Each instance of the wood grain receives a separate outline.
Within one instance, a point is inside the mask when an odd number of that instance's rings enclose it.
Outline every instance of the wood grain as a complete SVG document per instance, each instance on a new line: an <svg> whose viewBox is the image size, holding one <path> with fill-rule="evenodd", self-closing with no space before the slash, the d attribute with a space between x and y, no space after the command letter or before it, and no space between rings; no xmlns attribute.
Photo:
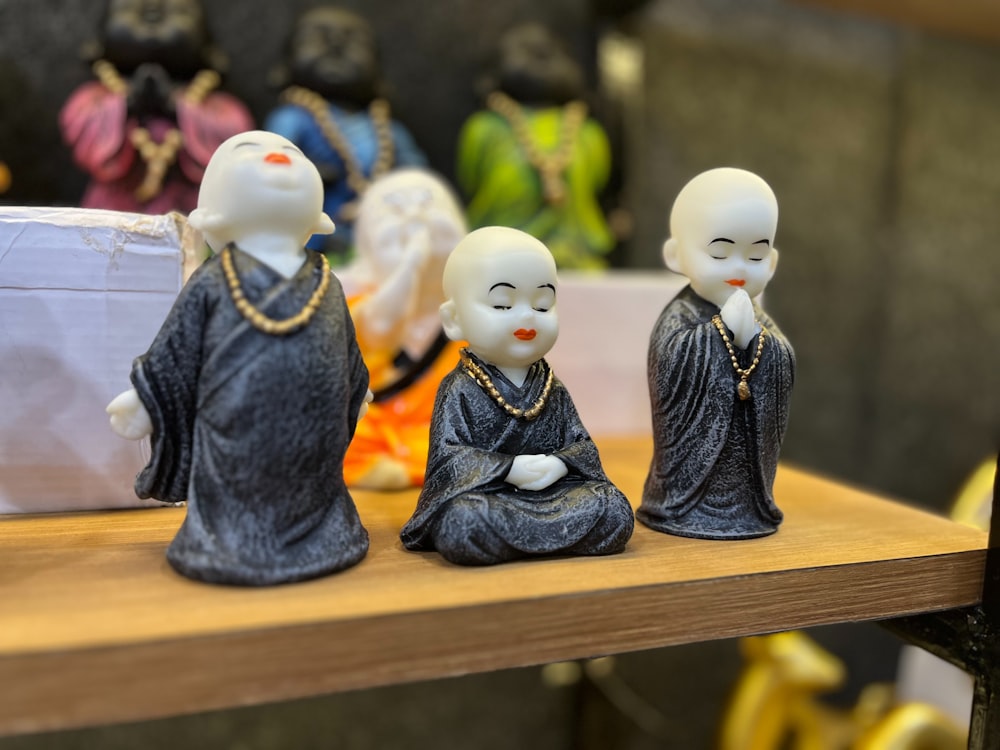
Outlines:
<svg viewBox="0 0 1000 750"><path fill-rule="evenodd" d="M185 512L175 508L8 518L0 522L0 734L133 720L682 643L837 622L873 619L968 605L979 602L987 535L923 512L783 466L775 495L787 518L777 535L766 539L724 543L668 537L639 526L625 554L601 559L551 559L472 569L448 565L436 555L405 553L396 535L414 506L416 493L356 493L359 510L373 540L369 556L354 570L316 581L262 590L233 589L194 583L175 575L162 557ZM651 450L647 439L600 441L607 472L637 502Z"/></svg>

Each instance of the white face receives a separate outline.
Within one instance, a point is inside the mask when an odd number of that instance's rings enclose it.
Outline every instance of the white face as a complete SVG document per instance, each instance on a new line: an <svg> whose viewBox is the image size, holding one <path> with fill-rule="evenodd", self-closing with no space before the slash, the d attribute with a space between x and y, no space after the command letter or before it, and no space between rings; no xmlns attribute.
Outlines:
<svg viewBox="0 0 1000 750"><path fill-rule="evenodd" d="M428 176L414 172L401 172L385 177L384 185L377 184L370 190L379 192L365 196L355 229L359 253L363 253L377 279L386 279L395 271L406 252L418 249L415 244L427 244L431 257L441 263L465 234L465 222L457 204L445 190ZM440 267L434 273L440 275Z"/></svg>
<svg viewBox="0 0 1000 750"><path fill-rule="evenodd" d="M460 290L451 301L455 329L445 328L451 338L464 338L472 351L484 360L500 367L525 367L544 357L554 344L558 335L558 320L556 308L556 279L555 268L550 256L533 248L512 250L502 254L492 254L469 264Z"/></svg>
<svg viewBox="0 0 1000 750"><path fill-rule="evenodd" d="M199 194L199 211L211 216L211 226L205 229L216 241L225 244L249 233L264 231L302 237L308 236L316 227L322 212L323 186L316 168L295 145L283 137L263 131L250 131L230 138L219 147L210 161Z"/></svg>
<svg viewBox="0 0 1000 750"><path fill-rule="evenodd" d="M777 217L774 207L764 200L748 199L705 207L684 218L678 230L675 261L671 266L689 278L695 293L721 307L737 289L743 289L752 298L763 292L776 267L777 253L773 246Z"/></svg>

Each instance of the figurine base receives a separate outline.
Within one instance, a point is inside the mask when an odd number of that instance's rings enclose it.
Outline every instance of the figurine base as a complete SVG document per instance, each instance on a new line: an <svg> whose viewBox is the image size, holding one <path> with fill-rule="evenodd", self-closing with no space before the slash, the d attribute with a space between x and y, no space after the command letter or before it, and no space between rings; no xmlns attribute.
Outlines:
<svg viewBox="0 0 1000 750"><path fill-rule="evenodd" d="M754 539L773 535L778 529L778 525L761 525L754 528L735 528L727 530L713 529L702 529L652 516L640 508L636 513L636 519L644 525L656 531L676 536L698 539L732 541Z"/></svg>

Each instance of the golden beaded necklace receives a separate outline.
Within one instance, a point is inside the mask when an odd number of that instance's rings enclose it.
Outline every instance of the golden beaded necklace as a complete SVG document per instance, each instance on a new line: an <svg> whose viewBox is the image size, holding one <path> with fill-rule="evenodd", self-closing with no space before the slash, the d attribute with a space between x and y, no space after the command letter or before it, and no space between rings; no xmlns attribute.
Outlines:
<svg viewBox="0 0 1000 750"><path fill-rule="evenodd" d="M564 107L559 141L552 152L544 152L533 139L522 107L514 100L500 91L495 91L487 97L487 106L508 122L520 147L529 163L538 173L542 181L543 195L547 203L557 205L565 201L566 189L563 175L570 163L578 133L587 117L587 105L581 101L570 101Z"/></svg>
<svg viewBox="0 0 1000 750"><path fill-rule="evenodd" d="M740 368L734 349L725 329L721 316L717 314L712 318L712 322L720 334L729 354L733 366L736 372L741 378L737 387L737 392L740 400L748 400L751 395L748 379L759 363L767 332L766 328L762 325L758 340L758 346L753 361L747 369Z"/></svg>
<svg viewBox="0 0 1000 750"><path fill-rule="evenodd" d="M346 178L348 185L359 198L372 182L391 168L394 160L394 146L392 138L390 106L385 99L377 98L372 101L368 110L377 140L376 156L370 177L366 176L349 142L331 114L328 102L315 92L300 86L293 86L286 89L281 96L284 101L307 110L319 127L328 144L341 159L347 172ZM352 220L356 205L352 202L341 209L340 218Z"/></svg>
<svg viewBox="0 0 1000 750"><path fill-rule="evenodd" d="M164 178L170 166L176 161L177 155L183 145L183 137L179 129L175 127L167 129L163 141L156 143L147 128L137 127L130 133L130 141L146 165L146 171L141 183L134 192L135 197L141 202L149 201L161 192ZM202 101L220 82L220 75L213 69L200 70L181 95L185 99L196 104ZM108 60L98 60L93 64L92 69L102 85L114 94L124 96L128 94L128 85L114 66Z"/></svg>
<svg viewBox="0 0 1000 750"><path fill-rule="evenodd" d="M512 406L503 398L487 373L471 359L467 348L461 348L460 353L461 364L465 372L483 388L498 405L511 416L531 421L539 415L545 406L553 384L554 376L552 369L550 368L544 385L541 394L532 406L527 409L522 409Z"/></svg>
<svg viewBox="0 0 1000 750"><path fill-rule="evenodd" d="M325 256L321 255L322 265L321 277L316 289L300 311L291 317L281 320L276 320L267 316L246 299L234 266L232 255L232 244L225 246L221 254L221 263L233 303L246 320L259 330L267 334L279 336L288 334L306 326L317 311L322 300L329 287L331 274L329 264Z"/></svg>

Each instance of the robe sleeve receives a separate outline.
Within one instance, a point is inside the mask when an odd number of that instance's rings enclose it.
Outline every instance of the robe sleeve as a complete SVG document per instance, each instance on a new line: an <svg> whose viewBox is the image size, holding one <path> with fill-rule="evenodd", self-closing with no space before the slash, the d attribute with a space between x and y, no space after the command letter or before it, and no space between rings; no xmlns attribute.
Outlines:
<svg viewBox="0 0 1000 750"><path fill-rule="evenodd" d="M701 320L684 309L668 306L654 330L649 351L648 367L653 416L655 455L650 477L664 484L669 480L673 497L683 504L693 497L707 475L715 465L725 445L732 418L733 384L730 359L711 320Z"/></svg>
<svg viewBox="0 0 1000 750"><path fill-rule="evenodd" d="M563 447L551 453L567 466L570 476L578 476L588 480L607 481L599 456L597 448L581 420L569 393L558 380L552 394L559 400L559 421L564 430Z"/></svg>
<svg viewBox="0 0 1000 750"><path fill-rule="evenodd" d="M357 425L359 413L369 388L370 380L369 371L363 359L352 318L347 304L341 291L341 303L346 329L346 342L348 350L348 364L352 389L349 405L350 422L349 437L353 438ZM339 285L339 281L334 277L331 283Z"/></svg>
<svg viewBox="0 0 1000 750"><path fill-rule="evenodd" d="M153 498L166 502L176 502L186 499L190 472L199 378L202 365L202 340L211 302L210 287L219 279L213 279L217 264L210 261L198 269L181 292L148 351L136 359L133 365L131 380L151 418L153 425L151 442L152 454L149 462L136 478L135 491L140 498Z"/></svg>
<svg viewBox="0 0 1000 750"><path fill-rule="evenodd" d="M126 97L122 94L115 94L95 80L82 85L74 91L60 112L59 121L64 140L71 147L74 160L98 181L110 181L121 177L129 171L136 157L136 151L126 136L135 125L129 122Z"/></svg>
<svg viewBox="0 0 1000 750"><path fill-rule="evenodd" d="M493 406L479 387L461 371L455 370L445 377L439 388L431 422L428 460L425 480L414 514L402 529L400 536L406 548L415 550L432 548L430 537L435 517L448 502L469 492L501 488L513 462L513 456L477 446L494 437L476 433L478 412L483 408Z"/></svg>

